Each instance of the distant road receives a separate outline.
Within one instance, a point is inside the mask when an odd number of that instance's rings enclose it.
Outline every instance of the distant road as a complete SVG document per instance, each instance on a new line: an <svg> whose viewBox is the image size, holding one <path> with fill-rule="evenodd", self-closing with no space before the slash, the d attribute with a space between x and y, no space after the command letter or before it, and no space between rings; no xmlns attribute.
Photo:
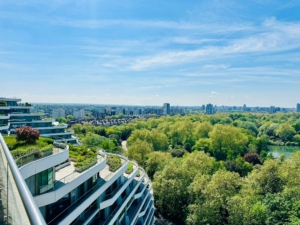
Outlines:
<svg viewBox="0 0 300 225"><path fill-rule="evenodd" d="M127 141L122 141L121 145L124 150L127 151Z"/></svg>

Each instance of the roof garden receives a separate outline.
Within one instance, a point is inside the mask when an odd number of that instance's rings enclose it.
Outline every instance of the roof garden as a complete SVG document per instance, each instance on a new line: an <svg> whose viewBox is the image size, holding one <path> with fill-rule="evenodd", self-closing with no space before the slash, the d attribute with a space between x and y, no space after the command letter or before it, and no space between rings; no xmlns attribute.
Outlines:
<svg viewBox="0 0 300 225"><path fill-rule="evenodd" d="M12 136L5 136L3 137L10 151L18 166L20 167L26 164L39 159L42 158L58 153L60 148L65 148L65 146L57 146L57 145L53 143L53 140L49 138L45 138L41 137L33 143L29 143L25 141L18 141L16 137Z"/></svg>

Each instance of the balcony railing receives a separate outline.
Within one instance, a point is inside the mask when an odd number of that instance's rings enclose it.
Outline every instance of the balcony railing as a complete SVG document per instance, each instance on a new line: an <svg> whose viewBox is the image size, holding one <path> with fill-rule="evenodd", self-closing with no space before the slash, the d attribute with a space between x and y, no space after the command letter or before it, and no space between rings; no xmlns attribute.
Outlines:
<svg viewBox="0 0 300 225"><path fill-rule="evenodd" d="M99 157L96 161L95 163L89 164L85 166L77 168L77 170L69 174L58 180L56 180L51 184L44 185L39 188L40 191L38 195L44 194L51 191L57 190L64 185L71 182L80 176L79 173L80 173L92 167L96 164L98 165L98 164L102 162L106 159L106 155L102 154L99 154ZM101 155L102 158L100 158Z"/></svg>
<svg viewBox="0 0 300 225"><path fill-rule="evenodd" d="M4 140L0 133L0 200L0 215L4 215L0 219L0 224L19 224L28 225L32 224L37 225L45 225L46 223L34 201L32 196L17 166Z"/></svg>
<svg viewBox="0 0 300 225"><path fill-rule="evenodd" d="M64 148L57 147L51 148L48 149L44 151L34 150L31 152L16 159L15 160L15 161L19 168L27 164L40 159L56 154L57 154L63 151L68 149L68 146L66 145L64 145Z"/></svg>

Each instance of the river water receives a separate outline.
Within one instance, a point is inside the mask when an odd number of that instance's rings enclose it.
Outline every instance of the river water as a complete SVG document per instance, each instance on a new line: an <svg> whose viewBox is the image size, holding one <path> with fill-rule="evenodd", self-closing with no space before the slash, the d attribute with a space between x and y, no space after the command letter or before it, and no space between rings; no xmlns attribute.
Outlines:
<svg viewBox="0 0 300 225"><path fill-rule="evenodd" d="M275 156L276 158L281 157L279 156L283 154L287 157L285 158L289 158L292 153L300 150L300 146L270 146L269 144L268 148L272 154L274 158Z"/></svg>

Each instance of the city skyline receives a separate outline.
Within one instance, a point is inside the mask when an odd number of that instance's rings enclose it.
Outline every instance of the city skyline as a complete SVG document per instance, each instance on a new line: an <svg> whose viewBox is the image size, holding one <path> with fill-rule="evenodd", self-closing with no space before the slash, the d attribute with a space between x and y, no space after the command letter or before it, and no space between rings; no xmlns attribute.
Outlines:
<svg viewBox="0 0 300 225"><path fill-rule="evenodd" d="M6 84L1 86L0 96L17 96L28 102L105 104L118 105L161 105L167 101L173 106L199 106L210 102L216 105L235 105L295 107L300 100L299 78L300 20L300 3L293 1L259 1L255 0L244 2L235 0L225 1L197 1L191 0L182 2L166 1L128 1L124 2L92 1L51 1L39 2L28 0L21 2L17 1L1 2L0 31L0 57L1 79Z"/></svg>

